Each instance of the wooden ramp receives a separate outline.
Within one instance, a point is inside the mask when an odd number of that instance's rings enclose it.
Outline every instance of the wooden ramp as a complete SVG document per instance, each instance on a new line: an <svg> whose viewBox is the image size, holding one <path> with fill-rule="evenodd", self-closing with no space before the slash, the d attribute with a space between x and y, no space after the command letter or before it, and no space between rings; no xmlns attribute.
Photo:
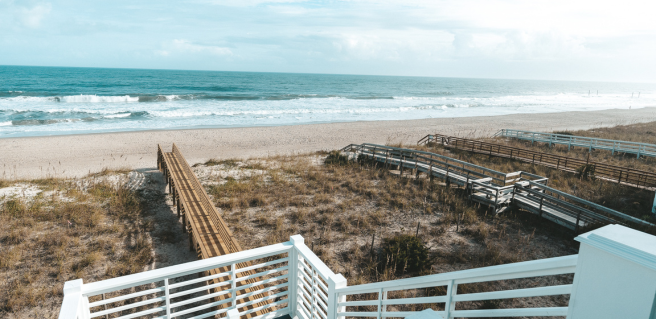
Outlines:
<svg viewBox="0 0 656 319"><path fill-rule="evenodd" d="M158 144L157 168L164 174L178 214L183 220L184 227L190 238L190 248L196 252L199 259L205 259L241 251L241 247L234 238L231 232L217 210L185 159L174 143L171 152L163 152ZM269 296L265 293L252 295L248 293L264 289L262 285L252 285L264 279L260 277L251 278L256 273L251 270L237 273L236 278L249 277L249 279L237 283L236 287L245 286L250 287L236 292L234 297L231 293L216 297L217 301L229 299L233 299L232 302L219 305L219 308L227 307L234 304L238 299L240 303L249 303L246 307L237 309L241 312L247 312L242 318L251 318L275 311L274 306L267 306L273 301L251 302ZM208 281L209 293L216 293L234 288L229 286L215 287L220 283L228 280L228 276L221 276ZM210 275L216 275L227 272L233 273L241 268L251 267L251 263L240 263L235 265L235 270L228 267L209 271ZM247 293L251 296L239 297Z"/></svg>

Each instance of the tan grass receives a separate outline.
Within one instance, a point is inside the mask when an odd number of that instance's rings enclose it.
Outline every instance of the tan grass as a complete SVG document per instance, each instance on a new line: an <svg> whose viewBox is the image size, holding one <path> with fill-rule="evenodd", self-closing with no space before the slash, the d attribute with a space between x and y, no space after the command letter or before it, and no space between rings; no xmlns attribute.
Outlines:
<svg viewBox="0 0 656 319"><path fill-rule="evenodd" d="M149 230L142 216L143 210L140 198L135 192L100 181L92 185L85 191L79 190L72 180L47 179L43 180L22 181L53 192L49 197L42 192L32 199L18 198L4 199L0 205L0 317L20 317L35 316L45 318L56 318L62 299L62 289L65 281L82 278L87 282L143 271L144 266L152 262L152 245L145 232ZM91 177L111 175L116 172L103 171ZM5 182L0 185L9 186L15 182ZM73 200L62 200L62 196Z"/></svg>

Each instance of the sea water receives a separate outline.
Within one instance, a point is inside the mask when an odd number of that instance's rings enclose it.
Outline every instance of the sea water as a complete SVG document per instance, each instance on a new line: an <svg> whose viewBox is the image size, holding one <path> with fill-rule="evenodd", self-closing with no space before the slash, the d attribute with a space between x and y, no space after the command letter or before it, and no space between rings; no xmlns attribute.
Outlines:
<svg viewBox="0 0 656 319"><path fill-rule="evenodd" d="M656 85L650 84L479 79L422 77L309 74L119 69L0 66L0 138L145 130L266 126L356 121L375 121L499 115L508 114L639 108L656 105Z"/></svg>

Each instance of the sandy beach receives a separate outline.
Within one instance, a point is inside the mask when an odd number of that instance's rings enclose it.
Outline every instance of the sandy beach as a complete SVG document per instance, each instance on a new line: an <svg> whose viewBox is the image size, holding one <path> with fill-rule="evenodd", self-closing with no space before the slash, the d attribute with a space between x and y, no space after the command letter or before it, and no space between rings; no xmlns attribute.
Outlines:
<svg viewBox="0 0 656 319"><path fill-rule="evenodd" d="M518 114L497 116L425 119L419 120L334 123L289 126L154 131L0 139L2 179L20 179L54 177L77 177L106 168L121 168L144 169L155 167L157 144L161 144L163 148L170 149L172 143L176 143L192 165L213 158L242 158L337 149L352 143L383 143L394 142L413 143L430 132L464 136L489 136L501 128L521 129L541 131L585 129L643 122L656 121L656 107L629 110L614 110L536 114Z"/></svg>

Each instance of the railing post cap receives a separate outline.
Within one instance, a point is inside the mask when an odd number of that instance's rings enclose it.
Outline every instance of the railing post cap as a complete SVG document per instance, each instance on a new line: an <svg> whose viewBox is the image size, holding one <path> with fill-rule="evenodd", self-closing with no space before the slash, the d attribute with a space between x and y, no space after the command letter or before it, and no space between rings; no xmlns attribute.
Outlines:
<svg viewBox="0 0 656 319"><path fill-rule="evenodd" d="M230 308L227 312L227 318L230 319L239 319L240 315L239 316L239 311L235 308L231 309Z"/></svg>
<svg viewBox="0 0 656 319"><path fill-rule="evenodd" d="M290 240L293 245L302 244L304 243L304 238L299 234L291 236L290 235Z"/></svg>
<svg viewBox="0 0 656 319"><path fill-rule="evenodd" d="M627 260L641 265L651 269L656 270L656 237L624 226L613 224L615 225L608 225L581 235L575 238L575 240Z"/></svg>
<svg viewBox="0 0 656 319"><path fill-rule="evenodd" d="M336 274L329 277L328 279L329 285L334 285L336 289L337 288L344 287L347 285L347 279L340 273L341 274Z"/></svg>
<svg viewBox="0 0 656 319"><path fill-rule="evenodd" d="M83 283L83 279L77 279L75 280L68 281L64 283L63 291L64 295L68 294L69 293L80 293L82 289Z"/></svg>

